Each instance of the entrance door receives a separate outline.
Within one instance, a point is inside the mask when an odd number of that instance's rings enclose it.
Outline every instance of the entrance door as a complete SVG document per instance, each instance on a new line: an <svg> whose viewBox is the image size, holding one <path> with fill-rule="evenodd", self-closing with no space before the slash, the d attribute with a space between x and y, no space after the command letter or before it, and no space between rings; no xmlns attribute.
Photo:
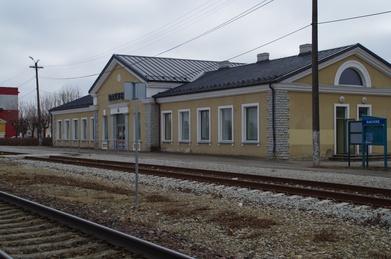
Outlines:
<svg viewBox="0 0 391 259"><path fill-rule="evenodd" d="M348 153L348 147L347 139L348 141L347 134L348 134L347 130L348 120L348 106L336 106L335 109L335 153L338 154L344 154Z"/></svg>
<svg viewBox="0 0 391 259"><path fill-rule="evenodd" d="M124 114L117 114L116 123L117 121L116 130L116 135L117 145L117 149L125 149L125 118Z"/></svg>

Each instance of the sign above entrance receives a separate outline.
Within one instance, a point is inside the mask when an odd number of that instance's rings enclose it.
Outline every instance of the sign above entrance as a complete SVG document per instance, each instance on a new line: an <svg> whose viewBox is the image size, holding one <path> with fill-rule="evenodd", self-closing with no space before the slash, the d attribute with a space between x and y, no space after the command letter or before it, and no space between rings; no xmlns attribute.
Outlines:
<svg viewBox="0 0 391 259"><path fill-rule="evenodd" d="M146 84L141 82L125 82L124 84L125 100L136 100L134 99L142 100L146 99Z"/></svg>
<svg viewBox="0 0 391 259"><path fill-rule="evenodd" d="M124 98L124 92L120 92L120 93L109 94L108 96L108 100L110 101L123 100Z"/></svg>

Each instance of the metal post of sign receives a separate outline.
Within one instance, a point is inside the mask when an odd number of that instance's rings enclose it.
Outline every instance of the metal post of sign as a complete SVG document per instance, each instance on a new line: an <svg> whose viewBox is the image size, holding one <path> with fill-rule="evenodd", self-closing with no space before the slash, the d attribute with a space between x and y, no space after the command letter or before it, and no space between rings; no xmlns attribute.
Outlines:
<svg viewBox="0 0 391 259"><path fill-rule="evenodd" d="M135 94L136 98L135 96L135 143L136 141L135 150L135 188L136 192L135 197L136 201L136 207L137 209L139 204L138 193L138 182L139 178L138 173L138 145L139 135L138 128L139 130L138 111L138 98Z"/></svg>
<svg viewBox="0 0 391 259"><path fill-rule="evenodd" d="M134 122L135 128L135 198L136 208L138 208L139 204L139 190L138 183L139 179L138 160L139 136L139 130L140 126L139 125L138 104L138 100L145 100L146 98L146 85L145 83L137 82L125 82L124 87L124 94L125 100L134 100L135 102L135 124Z"/></svg>

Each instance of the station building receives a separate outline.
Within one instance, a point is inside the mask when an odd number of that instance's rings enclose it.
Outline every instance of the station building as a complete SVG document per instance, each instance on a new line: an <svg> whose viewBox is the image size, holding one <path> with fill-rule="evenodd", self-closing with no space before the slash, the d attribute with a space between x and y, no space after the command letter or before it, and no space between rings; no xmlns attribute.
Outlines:
<svg viewBox="0 0 391 259"><path fill-rule="evenodd" d="M17 129L13 126L18 120L18 88L14 87L0 87L0 138L9 138L17 136Z"/></svg>
<svg viewBox="0 0 391 259"><path fill-rule="evenodd" d="M311 44L300 45L299 53L293 56L271 60L268 53L259 54L255 63L248 64L149 57L122 55L113 55L90 89L88 95L72 102L52 109L53 146L79 146L84 148L134 150L138 147L142 151L160 150L166 152L252 156L285 159L312 156L312 95ZM322 157L346 153L348 149L347 134L347 120L360 120L363 115L372 115L389 119L391 108L391 64L359 44L347 46L319 51L320 147ZM140 140L135 141L134 100L124 100L124 82L145 82L147 87L146 99L138 101ZM360 152L359 147L353 147L355 152ZM378 152L374 147L371 152Z"/></svg>

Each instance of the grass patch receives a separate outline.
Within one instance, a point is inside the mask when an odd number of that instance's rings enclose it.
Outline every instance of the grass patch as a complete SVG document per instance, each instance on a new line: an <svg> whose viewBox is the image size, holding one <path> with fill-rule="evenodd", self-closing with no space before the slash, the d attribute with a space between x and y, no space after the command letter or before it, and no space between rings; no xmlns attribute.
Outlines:
<svg viewBox="0 0 391 259"><path fill-rule="evenodd" d="M335 234L333 230L325 229L321 229L319 233L315 234L313 240L315 242L337 242L339 239L337 235Z"/></svg>
<svg viewBox="0 0 391 259"><path fill-rule="evenodd" d="M145 197L145 201L148 202L154 203L159 202L171 202L172 200L167 196L162 195L158 194L151 194L153 195L149 195Z"/></svg>
<svg viewBox="0 0 391 259"><path fill-rule="evenodd" d="M256 229L269 228L272 226L277 224L275 220L270 219L258 218L254 216L248 215L240 215L237 213L233 211L224 211L219 213L210 219L211 221L216 223L222 226L224 226L235 229L242 228L246 228L250 227Z"/></svg>

